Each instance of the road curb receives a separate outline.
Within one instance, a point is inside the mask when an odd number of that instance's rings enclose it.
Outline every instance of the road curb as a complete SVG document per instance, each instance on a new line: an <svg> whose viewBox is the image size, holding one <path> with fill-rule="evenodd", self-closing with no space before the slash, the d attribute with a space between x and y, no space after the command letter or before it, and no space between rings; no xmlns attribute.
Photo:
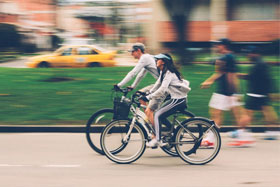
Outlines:
<svg viewBox="0 0 280 187"><path fill-rule="evenodd" d="M3 125L1 126L0 127L0 133L85 133L86 127L84 126L10 126L12 125L8 126ZM263 132L268 129L267 128L266 126L253 126L249 128L252 132ZM225 126L221 128L220 127L220 132L228 132L236 129L238 127L234 126ZM276 131L280 131L280 127L278 126L273 126L269 128L271 129L270 130ZM99 132L101 132L102 128L101 127L96 130Z"/></svg>

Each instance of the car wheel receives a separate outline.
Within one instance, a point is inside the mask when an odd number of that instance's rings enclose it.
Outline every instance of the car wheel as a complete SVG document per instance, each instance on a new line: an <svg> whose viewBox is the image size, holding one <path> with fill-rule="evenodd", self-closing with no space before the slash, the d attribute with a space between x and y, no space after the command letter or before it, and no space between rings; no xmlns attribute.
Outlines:
<svg viewBox="0 0 280 187"><path fill-rule="evenodd" d="M87 66L90 67L101 67L100 63L96 62L92 62L94 63L91 63Z"/></svg>
<svg viewBox="0 0 280 187"><path fill-rule="evenodd" d="M50 67L49 63L47 62L40 62L38 65L39 68L46 68Z"/></svg>

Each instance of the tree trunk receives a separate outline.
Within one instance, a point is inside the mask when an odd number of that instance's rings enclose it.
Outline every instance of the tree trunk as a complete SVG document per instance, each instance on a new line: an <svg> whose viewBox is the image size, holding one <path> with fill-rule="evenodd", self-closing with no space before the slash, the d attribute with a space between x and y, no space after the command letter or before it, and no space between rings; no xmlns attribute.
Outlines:
<svg viewBox="0 0 280 187"><path fill-rule="evenodd" d="M188 38L186 38L186 34L188 30L188 23L189 15L192 5L193 1L191 0L172 0L174 1L168 0L163 0L163 4L164 4L173 22L173 24L177 33L176 50L176 52L179 58L179 63L182 65L186 65L191 63L192 61L192 54L188 51L186 49L186 45L185 45L188 40Z"/></svg>

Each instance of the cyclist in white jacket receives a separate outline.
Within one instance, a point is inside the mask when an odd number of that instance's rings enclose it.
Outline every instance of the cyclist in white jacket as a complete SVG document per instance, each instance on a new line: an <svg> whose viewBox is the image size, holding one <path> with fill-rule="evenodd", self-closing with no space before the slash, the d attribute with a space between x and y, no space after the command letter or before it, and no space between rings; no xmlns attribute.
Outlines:
<svg viewBox="0 0 280 187"><path fill-rule="evenodd" d="M160 75L154 86L150 91L151 92L148 96L144 97L144 100L149 100L163 96L167 91L172 98L168 101L156 111L155 111L154 115L152 119L148 116L151 123L154 125L156 134L150 142L147 142L147 146L150 147L164 146L164 144L161 140L161 126L160 122L170 115L178 110L185 109L186 107L186 101L187 95L190 90L189 83L188 81L181 78L181 74L175 67L172 58L169 54L160 54L155 56L157 63L157 67L161 70ZM151 110L149 107L145 110Z"/></svg>

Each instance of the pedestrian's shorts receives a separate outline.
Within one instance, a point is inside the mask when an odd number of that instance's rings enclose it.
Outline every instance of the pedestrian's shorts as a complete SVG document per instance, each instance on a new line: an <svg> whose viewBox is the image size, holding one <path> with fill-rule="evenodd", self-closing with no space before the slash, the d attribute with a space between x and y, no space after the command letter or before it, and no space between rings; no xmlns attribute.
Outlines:
<svg viewBox="0 0 280 187"><path fill-rule="evenodd" d="M213 93L212 97L211 98L209 103L209 107L220 110L227 111L233 108L234 107L243 105L243 103L237 100L239 99L238 97L233 95L231 96L224 95L216 93Z"/></svg>
<svg viewBox="0 0 280 187"><path fill-rule="evenodd" d="M246 101L245 108L251 110L262 110L262 106L266 106L269 105L269 97L255 97L247 95L246 97Z"/></svg>

